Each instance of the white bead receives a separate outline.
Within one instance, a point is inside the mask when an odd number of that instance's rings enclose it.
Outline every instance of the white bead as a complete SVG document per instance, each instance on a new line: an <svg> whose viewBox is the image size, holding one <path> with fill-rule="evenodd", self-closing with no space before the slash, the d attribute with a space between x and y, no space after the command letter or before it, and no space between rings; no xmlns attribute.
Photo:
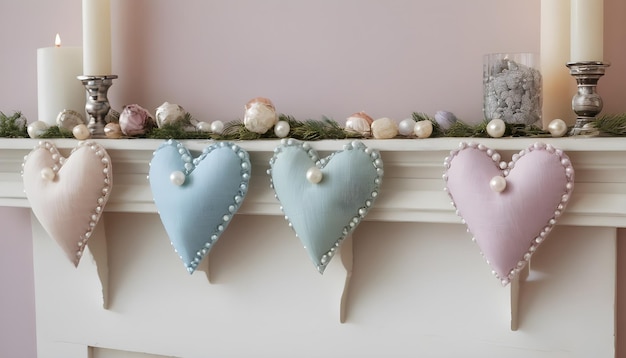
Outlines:
<svg viewBox="0 0 626 358"><path fill-rule="evenodd" d="M32 138L38 138L46 132L48 128L48 126L45 122L41 121L35 121L28 125L27 128L28 135Z"/></svg>
<svg viewBox="0 0 626 358"><path fill-rule="evenodd" d="M423 120L415 123L414 128L414 134L419 138L426 138L430 137L433 131L433 126L431 121L429 120Z"/></svg>
<svg viewBox="0 0 626 358"><path fill-rule="evenodd" d="M72 132L75 138L79 140L84 140L90 137L92 135L91 134L88 128L85 124L80 124L75 126L72 130Z"/></svg>
<svg viewBox="0 0 626 358"><path fill-rule="evenodd" d="M496 192L500 192L504 191L507 185L506 179L502 176L495 176L490 180L489 184L492 191Z"/></svg>
<svg viewBox="0 0 626 358"><path fill-rule="evenodd" d="M501 119L495 118L497 119L493 119L488 123L486 128L487 132L491 137L496 138L502 137L504 134L506 129L506 125L504 121Z"/></svg>
<svg viewBox="0 0 626 358"><path fill-rule="evenodd" d="M560 137L564 136L567 131L568 128L566 123L561 119L554 119L549 123L548 128L548 130L552 136L553 137Z"/></svg>
<svg viewBox="0 0 626 358"><path fill-rule="evenodd" d="M170 174L170 180L174 185L179 186L183 185L185 181L185 175L183 172L179 171L175 171Z"/></svg>
<svg viewBox="0 0 626 358"><path fill-rule="evenodd" d="M416 123L412 118L408 118L403 120L399 123L398 128L399 134L405 136L409 136L413 134L414 132L415 123Z"/></svg>
<svg viewBox="0 0 626 358"><path fill-rule="evenodd" d="M323 174L319 168L315 166L310 168L309 168L306 173L306 177L308 181L314 184L318 184L322 179L323 178Z"/></svg>
<svg viewBox="0 0 626 358"><path fill-rule="evenodd" d="M196 129L201 132L207 132L211 131L211 124L207 122L203 121L201 121L196 124Z"/></svg>
<svg viewBox="0 0 626 358"><path fill-rule="evenodd" d="M274 132L278 138L284 138L288 136L290 131L290 126L288 122L286 121L281 120L276 123L274 127Z"/></svg>
<svg viewBox="0 0 626 358"><path fill-rule="evenodd" d="M216 120L217 121L213 121L210 126L211 132L218 134L221 134L224 128L224 125L222 121Z"/></svg>
<svg viewBox="0 0 626 358"><path fill-rule="evenodd" d="M54 180L55 176L55 173L53 169L49 167L46 167L41 170L41 175L44 180L50 181Z"/></svg>

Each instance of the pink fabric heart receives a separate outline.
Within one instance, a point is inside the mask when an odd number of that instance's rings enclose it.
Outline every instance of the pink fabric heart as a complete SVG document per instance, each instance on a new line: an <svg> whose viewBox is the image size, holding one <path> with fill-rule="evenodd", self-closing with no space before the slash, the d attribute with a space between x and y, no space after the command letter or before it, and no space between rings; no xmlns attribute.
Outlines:
<svg viewBox="0 0 626 358"><path fill-rule="evenodd" d="M540 244L544 241L564 209L572 193L574 185L574 170L568 157L563 151L542 143L537 143L513 156L509 163L502 161L499 153L481 144L471 143L461 143L460 149L452 151L450 156L445 159L446 172L444 176L446 183L446 189L459 216L463 219L497 278L505 285L509 283L527 263Z"/></svg>
<svg viewBox="0 0 626 358"><path fill-rule="evenodd" d="M111 159L105 149L95 142L81 142L73 149L68 158L64 158L53 143L45 141L38 144L25 159L23 166L23 180L25 191L33 212L45 230L59 245L73 264L77 266L87 241L100 218L109 196L112 183Z"/></svg>

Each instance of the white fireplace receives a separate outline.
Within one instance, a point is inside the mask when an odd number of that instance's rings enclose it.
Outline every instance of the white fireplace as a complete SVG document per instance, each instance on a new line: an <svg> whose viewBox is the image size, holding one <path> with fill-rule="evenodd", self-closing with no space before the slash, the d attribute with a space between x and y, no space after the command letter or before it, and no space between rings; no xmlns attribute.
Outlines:
<svg viewBox="0 0 626 358"><path fill-rule="evenodd" d="M248 151L253 165L250 189L243 205L200 269L190 276L171 246L155 209L147 179L148 163L162 140L98 140L107 150L113 162L113 189L103 216L78 267L74 267L33 217L33 235L38 357L334 357L615 357L616 241L620 228L626 225L626 142L619 138L474 139L508 156L540 140L567 152L577 173L574 194L560 222L531 260L530 271L518 282L504 288L492 274L443 190L443 161L450 151L469 138L444 138L422 140L366 140L366 146L380 150L386 171L378 200L322 276L317 271L283 216L266 172L277 141L267 140L238 142ZM0 205L26 207L30 206L22 190L21 161L37 142L29 139L1 139L0 144ZM344 141L311 142L311 146L324 155L343 148ZM67 156L76 143L73 139L50 140ZM200 152L210 141L184 141L189 150Z"/></svg>

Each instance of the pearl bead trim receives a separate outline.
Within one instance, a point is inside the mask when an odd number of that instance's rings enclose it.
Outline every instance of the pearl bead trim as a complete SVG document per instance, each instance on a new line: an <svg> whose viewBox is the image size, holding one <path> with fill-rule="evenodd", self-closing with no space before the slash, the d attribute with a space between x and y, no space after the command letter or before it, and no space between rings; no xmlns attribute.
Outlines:
<svg viewBox="0 0 626 358"><path fill-rule="evenodd" d="M544 227L539 231L521 260L511 269L506 277L501 277L494 271L491 272L501 281L502 285L507 285L524 269L539 246L546 238L564 211L567 204L572 195L574 184L574 169L570 160L566 154L561 150L556 148L551 145L538 142L532 145L516 154L512 155L511 161L507 162L501 160L501 156L498 152L483 145L472 142L469 143L461 142L458 149L451 151L450 155L444 159L444 166L447 172L443 174L443 179L446 183L448 179L447 171L450 167L453 159L459 152L467 148L472 148L480 150L493 160L493 162L502 170L502 176L506 178L514 167L516 162L525 155L536 150L544 150L551 154L556 155L564 169L567 182L560 202L555 209L554 214L548 221ZM454 199L446 186L444 190L451 199L451 203L455 209L457 216L461 217L463 224L466 224L456 206ZM472 237L472 241L476 242L476 238ZM470 233L469 227L466 232ZM484 253L480 253L484 258Z"/></svg>
<svg viewBox="0 0 626 358"><path fill-rule="evenodd" d="M105 148L93 141L79 141L76 147L72 149L70 156L78 150L84 147L92 151L100 160L102 167L102 185L100 194L91 213L89 222L86 231L80 236L75 253L75 256L73 261L74 265L78 265L88 240L91 236L104 210L104 206L108 200L111 191L112 183L112 173L111 160ZM55 164L50 168L45 168L41 171L52 172L51 176L44 178L47 180L55 180L59 172L68 159L62 156L55 145L48 141L40 141L32 150L43 149L50 152L51 158ZM23 160L21 175L24 176L24 166L28 158L28 154Z"/></svg>
<svg viewBox="0 0 626 358"><path fill-rule="evenodd" d="M202 161L216 149L225 148L229 149L236 154L240 161L241 173L241 181L238 189L231 202L226 207L226 211L220 214L222 219L222 223L217 225L212 231L208 233L207 239L196 251L195 257L188 264L179 253L180 260L183 260L186 270L191 274L195 271L202 260L209 252L226 228L243 202L243 200L248 190L248 185L251 173L251 166L248 153L242 148L231 142L220 142L204 148L199 156L194 158L189 150L180 142L176 140L170 139L159 146L153 155L160 149L167 146L175 146L184 164L184 169L183 173L185 177L191 175L195 168L200 165ZM178 253L172 242L169 243L173 246L175 252ZM182 186L186 185L187 180L180 184Z"/></svg>
<svg viewBox="0 0 626 358"><path fill-rule="evenodd" d="M354 214L350 221L342 228L342 236L338 237L333 245L320 259L320 264L316 267L319 272L323 273L325 269L347 235L354 230L365 217L378 196L384 172L383 165L383 161L378 151L367 147L360 141L354 141L344 145L343 151L362 151L370 157L373 167L376 168L375 187L368 198L363 203ZM270 180L270 187L275 190L272 178L272 168L283 149L287 147L293 147L300 148L306 152L315 166L321 170L331 161L332 157L341 151L335 152L324 158L320 158L315 149L311 148L309 143L290 138L288 139L282 139L279 146L274 149L274 154L270 160L270 169L267 170ZM286 214L285 219L289 225L293 230L293 226ZM274 197L280 201L280 199L275 191ZM279 209L285 213L282 204ZM298 237L297 231L295 236Z"/></svg>

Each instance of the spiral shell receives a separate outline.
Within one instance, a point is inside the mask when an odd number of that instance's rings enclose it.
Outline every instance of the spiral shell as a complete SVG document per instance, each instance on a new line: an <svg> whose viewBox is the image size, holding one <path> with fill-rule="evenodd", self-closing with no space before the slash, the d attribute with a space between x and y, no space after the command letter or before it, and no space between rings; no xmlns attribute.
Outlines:
<svg viewBox="0 0 626 358"><path fill-rule="evenodd" d="M56 120L57 125L61 128L63 128L71 132L75 126L81 124L87 124L85 117L80 113L76 111L72 110L67 110L67 109L60 112L57 117Z"/></svg>

